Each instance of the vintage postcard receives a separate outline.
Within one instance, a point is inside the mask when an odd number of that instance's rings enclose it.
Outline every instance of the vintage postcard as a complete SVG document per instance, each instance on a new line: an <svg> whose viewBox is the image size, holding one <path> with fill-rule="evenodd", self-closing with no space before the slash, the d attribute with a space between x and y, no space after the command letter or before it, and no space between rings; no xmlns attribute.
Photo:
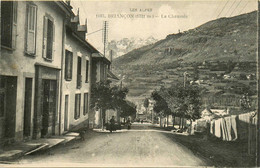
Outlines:
<svg viewBox="0 0 260 168"><path fill-rule="evenodd" d="M258 66L259 26L259 0L253 0L146 0L142 1L132 0L98 0L38 1L30 0L28 1L0 1L1 16L0 93L0 167L181 167L214 166L223 167L253 167L260 166L259 157L259 114L258 105L259 71Z"/></svg>

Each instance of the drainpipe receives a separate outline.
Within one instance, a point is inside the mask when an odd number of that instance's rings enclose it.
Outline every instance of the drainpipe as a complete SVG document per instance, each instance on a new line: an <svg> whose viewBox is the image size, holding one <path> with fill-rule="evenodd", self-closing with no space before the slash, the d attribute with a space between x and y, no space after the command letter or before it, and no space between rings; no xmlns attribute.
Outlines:
<svg viewBox="0 0 260 168"><path fill-rule="evenodd" d="M60 99L59 114L59 135L61 135L61 130L62 120L61 122L62 105L63 89L63 77L64 67L63 69L64 65L63 67L64 63L64 50L65 46L64 48L65 44L65 25L66 17L64 20L63 18L62 34L62 48L61 63L61 70L60 85Z"/></svg>

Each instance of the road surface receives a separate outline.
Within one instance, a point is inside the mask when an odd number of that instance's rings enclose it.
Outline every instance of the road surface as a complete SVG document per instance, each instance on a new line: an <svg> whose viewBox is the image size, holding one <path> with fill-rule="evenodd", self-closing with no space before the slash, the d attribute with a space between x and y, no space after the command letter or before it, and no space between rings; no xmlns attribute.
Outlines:
<svg viewBox="0 0 260 168"><path fill-rule="evenodd" d="M145 125L140 127L144 129L131 129L130 131L110 133L94 133L84 141L77 141L74 143L64 146L60 146L42 154L27 156L19 160L18 164L25 166L77 166L111 166L109 167L119 166L123 167L128 166L156 166L154 167L163 166L207 166L208 164L201 158L193 153L188 149L167 136L165 136L166 132L155 130L145 129Z"/></svg>

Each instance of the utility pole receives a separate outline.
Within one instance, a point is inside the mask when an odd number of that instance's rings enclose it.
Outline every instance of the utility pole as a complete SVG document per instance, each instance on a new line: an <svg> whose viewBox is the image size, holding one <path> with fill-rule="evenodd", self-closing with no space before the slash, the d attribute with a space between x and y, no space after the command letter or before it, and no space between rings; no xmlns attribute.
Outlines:
<svg viewBox="0 0 260 168"><path fill-rule="evenodd" d="M105 58L106 50L106 46L108 39L108 21L104 21L103 26L103 37L104 51L104 56Z"/></svg>
<svg viewBox="0 0 260 168"><path fill-rule="evenodd" d="M256 166L259 167L260 167L260 148L259 142L260 144L260 107L260 102L258 98L257 103L257 116L256 139ZM257 17L257 24L258 22L257 31L258 40L257 57L257 85L258 93L257 97L259 98L260 82L260 75L259 77L260 71L260 55L259 51L260 43L260 30L259 26L260 16L259 9L260 11L260 1L258 0L258 4Z"/></svg>

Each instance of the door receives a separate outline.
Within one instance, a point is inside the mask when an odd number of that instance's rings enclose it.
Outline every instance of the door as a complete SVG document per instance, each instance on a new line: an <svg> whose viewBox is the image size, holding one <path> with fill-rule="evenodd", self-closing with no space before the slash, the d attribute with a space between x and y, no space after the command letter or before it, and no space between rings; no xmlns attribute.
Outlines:
<svg viewBox="0 0 260 168"><path fill-rule="evenodd" d="M42 124L42 128L41 133L42 137L46 136L48 134L55 134L55 126L57 118L56 111L56 104L57 90L57 84L56 80L43 80L43 103ZM51 132L48 131L51 129Z"/></svg>
<svg viewBox="0 0 260 168"><path fill-rule="evenodd" d="M65 95L65 102L64 117L64 131L67 131L68 129L68 107L69 99L69 95Z"/></svg>
<svg viewBox="0 0 260 168"><path fill-rule="evenodd" d="M32 97L32 78L26 78L25 81L25 88L24 105L24 126L23 133L24 137L26 137L30 136L31 124L31 113Z"/></svg>
<svg viewBox="0 0 260 168"><path fill-rule="evenodd" d="M6 81L4 76L0 76L0 139L4 138L5 136L5 125L6 109Z"/></svg>
<svg viewBox="0 0 260 168"><path fill-rule="evenodd" d="M17 81L17 77L4 76L0 76L0 139L4 139L2 138L9 139L13 139L15 135L15 129L16 113L16 109Z"/></svg>

